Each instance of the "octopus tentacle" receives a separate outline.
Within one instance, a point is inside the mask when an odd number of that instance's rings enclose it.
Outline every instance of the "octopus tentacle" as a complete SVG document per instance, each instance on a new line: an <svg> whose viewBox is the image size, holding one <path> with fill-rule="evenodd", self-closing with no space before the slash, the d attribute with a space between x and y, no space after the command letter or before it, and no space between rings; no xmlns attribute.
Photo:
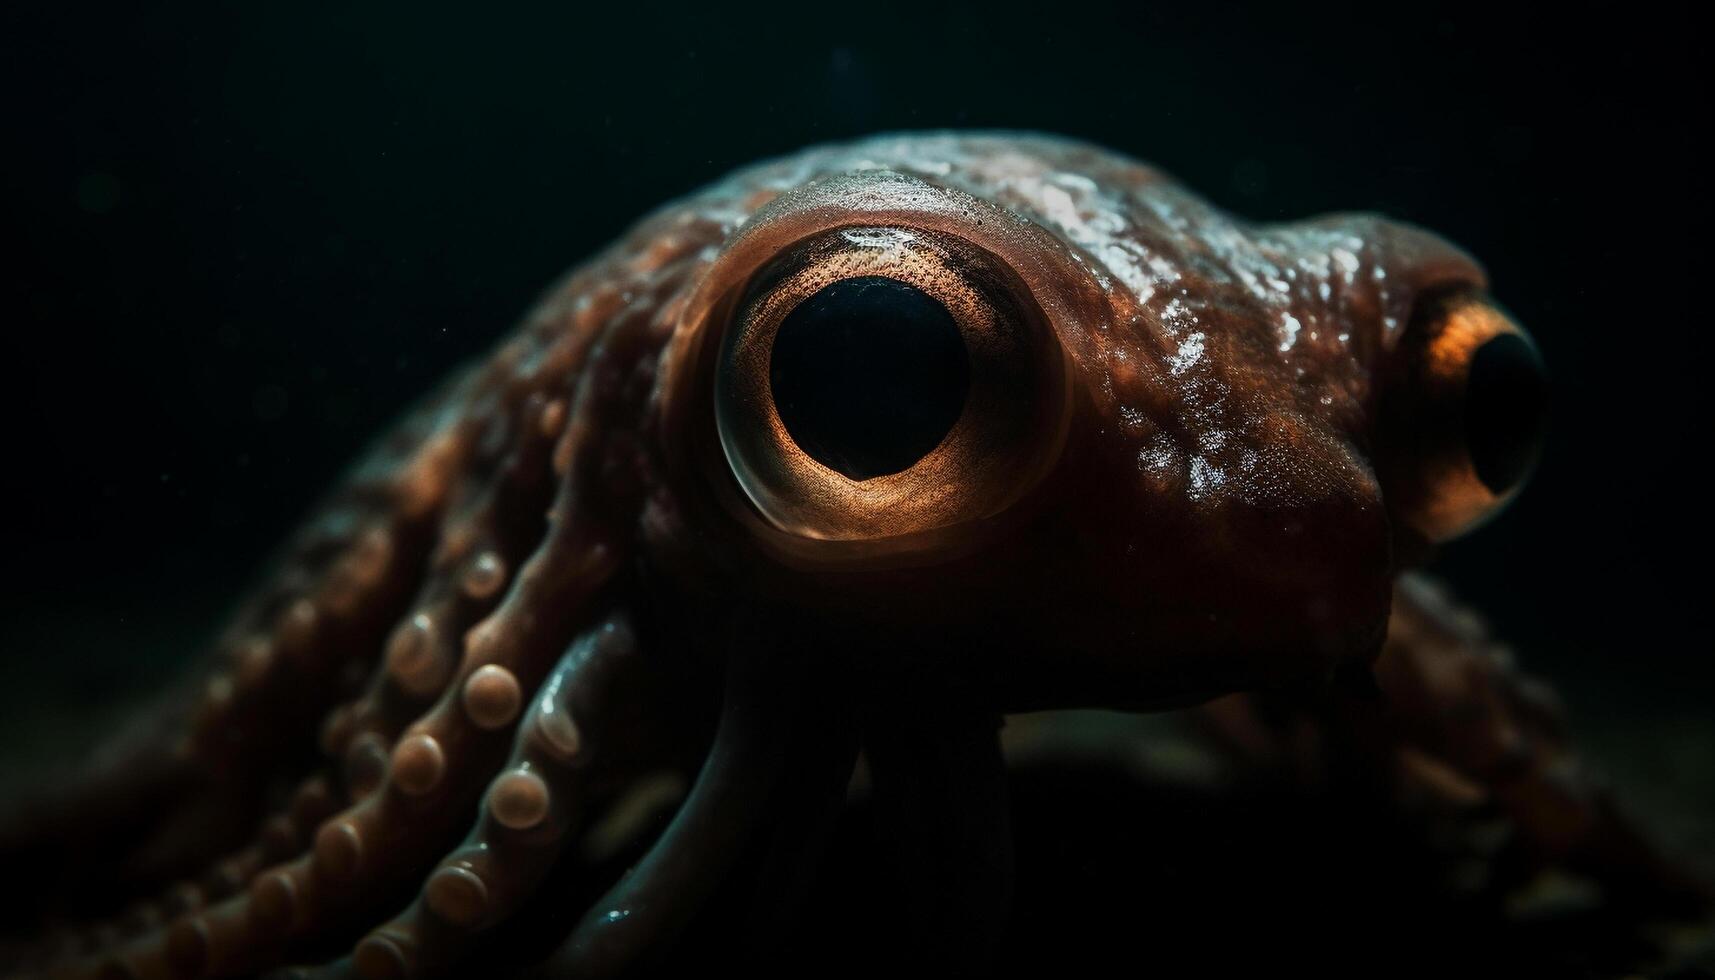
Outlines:
<svg viewBox="0 0 1715 980"><path fill-rule="evenodd" d="M194 880L182 881L160 895L133 903L113 921L98 924L88 931L85 953L133 939L160 927L174 918L230 896L243 887L263 868L292 857L309 843L309 834L325 819L343 807L347 800L330 773L324 770L309 775L291 794L288 802L261 824L261 829L250 843L211 865Z"/></svg>
<svg viewBox="0 0 1715 980"><path fill-rule="evenodd" d="M485 725L496 686L533 691L620 562L637 503L636 481L624 477L632 461L625 436L649 387L636 370L658 348L659 335L647 317L609 315L576 332L534 329L488 372L514 383L525 395L567 375L577 350L588 350L587 363L575 374L576 400L569 411L524 396L536 432L559 432L548 464L559 488L533 554L521 567L496 609L466 636L461 658L433 705L392 749L386 786L320 825L308 853L256 877L246 891L155 931L110 956L110 965L144 976L192 976L244 974L334 939L392 896L445 845L474 805L487 776L505 756L509 725ZM486 596L500 592L480 556L473 563L434 569L431 578L457 577L461 592ZM497 451L518 441L503 429L490 439ZM495 507L510 512L521 502L497 499ZM462 418L485 417L467 408Z"/></svg>
<svg viewBox="0 0 1715 980"><path fill-rule="evenodd" d="M797 808L792 797L806 793L821 798L827 779L796 779L805 764L822 766L843 781L850 771L851 757L796 759L794 747L815 744L799 740L818 723L824 701L806 695L803 666L777 651L755 650L738 654L730 664L715 742L691 791L669 825L639 863L594 904L555 953L536 971L539 976L610 977L638 967L649 955L664 952L737 863L777 810Z"/></svg>
<svg viewBox="0 0 1715 980"><path fill-rule="evenodd" d="M768 963L782 953L781 938L789 935L812 898L817 876L837 833L839 821L845 809L861 746L861 728L849 704L823 697L816 724L799 730L783 785L787 790L769 805L772 825L754 860L755 870L735 898L745 911L742 929L736 933L737 952L745 962Z"/></svg>
<svg viewBox="0 0 1715 980"><path fill-rule="evenodd" d="M312 721L328 675L369 643L369 634L389 620L401 589L408 595L419 556L427 550L436 487L449 480L455 459L431 466L432 446L444 443L457 418L448 408L459 392L452 388L408 417L328 504L323 515L283 551L265 588L236 615L199 673L94 756L59 787L16 810L0 835L0 851L16 869L49 864L66 894L53 897L63 902L85 892L124 902L195 870L236 841L234 837L266 788L266 781L292 762L293 732ZM105 889L79 889L82 868L103 878Z"/></svg>
<svg viewBox="0 0 1715 980"><path fill-rule="evenodd" d="M397 481L398 489L391 497L370 492L372 506L413 501L410 506L397 506L391 519L374 520L343 555L336 550L312 601L302 608L330 610L315 636L314 656L326 666L338 666L343 658L345 670L373 670L379 635L377 624L392 622L418 576L410 568L424 564L430 548L452 518L447 507L430 505L425 468L448 465L448 458L479 456L474 450L457 448L476 445L480 416L443 432L442 438L419 445L414 468L407 459L403 468L417 477ZM194 879L179 882L157 899L143 904L150 914L133 917L142 925L154 925L222 900L247 885L261 869L299 853L323 820L349 803L353 797L319 767L304 778L272 813L259 820L253 838L238 850L205 857ZM271 719L266 707L292 679L279 676L284 671L301 670L302 664L279 664L278 646L257 640L235 667L240 690L259 704L237 703L249 726ZM341 618L363 609L370 618L363 633L342 642L338 627ZM406 591L395 590L389 601L378 601L365 584L389 575L399 579ZM328 532L307 534L312 543L305 548L327 550ZM313 709L327 704L328 696L306 692L301 699ZM300 743L313 717L313 710L292 727ZM247 759L253 772L269 772L265 759ZM127 939L147 930L121 927L116 938ZM341 496L363 497L364 478ZM456 493L450 488L432 491L436 499L447 499ZM306 645L312 636L293 634L294 643ZM461 466L468 473L487 474L487 468ZM469 485L473 478L466 474L458 484ZM338 690L323 683L318 689ZM317 618L299 613L300 620Z"/></svg>
<svg viewBox="0 0 1715 980"><path fill-rule="evenodd" d="M412 561L426 546L426 533L402 519L377 521L348 554L336 562L321 589L295 601L281 616L272 653L276 661L270 668L241 664L242 680L218 674L210 684L211 698L221 700L220 711L205 710L198 735L225 724L236 740L220 750L221 759L206 763L207 792L182 807L157 836L147 842L131 863L144 869L186 869L195 873L215 861L231 842L229 835L209 833L194 812L230 812L235 791L255 793L265 780L304 767L303 734L313 730L316 716L338 689L341 674L363 669L367 653L407 599L413 578L389 567L396 561ZM230 710L246 715L248 723L241 726L207 719ZM293 714L262 708L264 702L297 702ZM266 733L255 727L256 720L270 721L276 728ZM140 869L138 877L158 877Z"/></svg>
<svg viewBox="0 0 1715 980"><path fill-rule="evenodd" d="M1484 624L1425 579L1411 575L1400 579L1388 641L1376 671L1386 699L1386 720L1359 716L1357 724L1392 731L1400 775L1419 789L1494 806L1516 827L1522 848L1514 863L1523 875L1556 865L1590 877L1617 899L1693 911L1713 900L1707 885L1668 861L1619 807L1606 787L1582 766L1571 745L1561 704L1548 687L1514 668L1510 652L1490 637Z"/></svg>
<svg viewBox="0 0 1715 980"><path fill-rule="evenodd" d="M501 599L510 568L523 562L542 535L542 515L550 496L547 455L559 432L541 421L559 410L537 393L517 413L524 431L512 453L474 501L458 509L443 528L434 561L436 574L426 583L412 609L393 630L385 644L382 662L371 676L365 693L355 702L331 713L322 733L323 749L343 762L346 783L354 796L366 796L380 784L392 738L443 693L458 661L458 648L468 630L494 611Z"/></svg>
<svg viewBox="0 0 1715 980"><path fill-rule="evenodd" d="M285 804L260 822L254 839L237 852L213 864L213 868L197 882L181 882L161 899L169 914L178 915L223 899L249 883L263 868L301 853L318 826L334 812L373 792L380 784L387 764L386 743L376 737L351 747L350 712L336 709L331 717L347 721L342 727L324 723L323 745L328 748L327 729L344 728L343 736L333 748L332 754L345 756L343 778L331 781L320 770L305 779ZM423 612L407 613L407 623L423 618ZM435 592L440 579L424 585L425 591ZM477 619L478 611L471 610L465 625Z"/></svg>
<svg viewBox="0 0 1715 980"><path fill-rule="evenodd" d="M548 675L535 702L519 726L511 757L489 786L481 815L466 840L439 863L410 907L360 942L352 956L358 975L368 978L418 976L446 972L537 891L548 871L599 801L611 793L613 783L638 769L647 753L641 739L626 736L646 724L634 706L656 702L639 698L637 640L628 618L618 613L580 636ZM472 689L472 711L496 719L516 713L516 704L503 692Z"/></svg>
<svg viewBox="0 0 1715 980"><path fill-rule="evenodd" d="M1416 819L1436 828L1435 838L1474 857L1484 873L1467 886L1493 900L1515 894L1545 871L1570 872L1601 888L1609 904L1645 915L1702 914L1715 899L1707 885L1668 859L1621 809L1603 783L1585 767L1572 744L1561 704L1546 686L1516 668L1511 651L1492 637L1483 621L1421 575L1406 575L1397 582L1387 640L1374 669L1374 684L1368 697L1235 695L1212 702L1197 711L1200 722L1237 757L1317 787L1339 777L1354 785L1384 787ZM1509 833L1478 832L1477 826L1498 820Z"/></svg>
<svg viewBox="0 0 1715 980"><path fill-rule="evenodd" d="M544 515L552 491L548 458L564 427L565 399L534 390L511 412L515 446L492 477L470 486L441 529L432 563L435 573L424 586L411 611L393 630L384 646L383 663L358 701L332 714L323 734L324 749L334 756L350 755L354 742L366 735L390 739L442 692L458 661L459 646L467 629L488 614L501 599L511 570L521 564L542 539ZM347 761L348 774L364 776L361 750Z"/></svg>

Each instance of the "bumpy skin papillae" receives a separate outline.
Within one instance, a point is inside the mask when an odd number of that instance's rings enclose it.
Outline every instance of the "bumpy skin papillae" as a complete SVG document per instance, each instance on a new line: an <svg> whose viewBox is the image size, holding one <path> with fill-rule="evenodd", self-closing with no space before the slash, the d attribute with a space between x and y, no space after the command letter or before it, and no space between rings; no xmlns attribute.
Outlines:
<svg viewBox="0 0 1715 980"><path fill-rule="evenodd" d="M387 443L305 547L221 645L231 659L202 681L203 704L147 748L170 762L95 777L14 837L22 845L88 836L149 859L112 886L132 894L184 873L215 882L53 962L64 975L234 976L335 958L335 973L443 974L475 961L506 917L556 896L539 892L543 867L568 848L592 811L661 760L708 754L696 787L651 853L573 926L549 964L574 974L623 973L661 951L738 860L758 859L768 882L799 881L861 735L873 760L939 758L972 778L970 792L946 800L905 769L875 774L882 811L945 810L940 845L968 827L972 863L1001 868L1004 795L987 780L998 711L1077 705L1166 706L1257 687L1314 688L1374 657L1386 627L1397 537L1372 465L1374 378L1425 291L1482 287L1482 275L1464 255L1429 234L1363 215L1254 227L1219 212L1150 168L1092 147L1041 136L926 134L822 148L744 171L651 217L552 291L514 337ZM945 553L881 549L864 562L816 560L740 507L730 473L711 465L708 348L749 269L809 231L918 222L967 239L1015 269L1064 354L1066 414L1051 450L1006 511L939 535ZM253 833L186 834L227 799L279 777L303 781L296 797ZM91 807L115 799L147 804L160 831L143 842ZM947 691L945 719L899 692ZM986 909L957 933L976 944L995 934ZM913 754L913 738L946 750ZM781 812L792 826L760 829Z"/></svg>

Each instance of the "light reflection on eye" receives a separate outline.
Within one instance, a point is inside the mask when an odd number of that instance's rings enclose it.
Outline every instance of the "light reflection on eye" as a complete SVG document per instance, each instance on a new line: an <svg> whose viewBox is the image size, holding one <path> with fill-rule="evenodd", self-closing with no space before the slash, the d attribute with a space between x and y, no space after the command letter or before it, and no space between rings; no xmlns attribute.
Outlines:
<svg viewBox="0 0 1715 980"><path fill-rule="evenodd" d="M855 246L862 248L895 249L905 247L916 240L916 236L909 230L897 228L860 228L842 230L840 234L848 242Z"/></svg>

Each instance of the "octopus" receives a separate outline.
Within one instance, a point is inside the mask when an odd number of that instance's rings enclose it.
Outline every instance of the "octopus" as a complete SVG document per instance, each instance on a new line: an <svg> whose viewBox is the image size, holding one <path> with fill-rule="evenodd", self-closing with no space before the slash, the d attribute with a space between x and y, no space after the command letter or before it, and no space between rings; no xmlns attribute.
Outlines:
<svg viewBox="0 0 1715 980"><path fill-rule="evenodd" d="M13 807L2 837L8 868L43 884L21 915L38 935L6 947L15 971L62 977L437 976L483 972L595 978L655 969L708 908L738 902L758 941L789 924L851 795L870 795L910 878L895 925L953 963L978 964L995 943L1010 895L1003 719L1044 709L1197 710L1235 753L1278 761L1303 722L1361 748L1378 773L1442 801L1483 800L1509 821L1532 864L1582 868L1619 888L1693 890L1577 767L1553 695L1518 671L1481 622L1416 572L1435 546L1485 521L1520 491L1539 449L1546 405L1544 371L1529 335L1491 298L1480 266L1434 233L1367 214L1258 225L1227 215L1156 169L1092 145L1042 135L928 132L826 146L749 168L656 212L549 290L511 337L408 414L334 490L189 677L59 784Z"/></svg>

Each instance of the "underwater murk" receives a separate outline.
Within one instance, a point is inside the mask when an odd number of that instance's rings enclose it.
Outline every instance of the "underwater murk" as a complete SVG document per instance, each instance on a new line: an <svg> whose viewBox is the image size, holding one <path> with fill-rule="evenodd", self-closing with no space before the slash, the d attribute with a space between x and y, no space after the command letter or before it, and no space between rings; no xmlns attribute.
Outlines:
<svg viewBox="0 0 1715 980"><path fill-rule="evenodd" d="M1191 961L1200 942L1255 943L1259 965L1283 942L1392 946L1378 976L1435 956L1377 925L1378 920L1493 935L1499 964L1584 938L1589 969L1643 969L1670 963L1712 896L1582 765L1553 691L1521 670L1480 616L1416 569L1432 549L1493 517L1529 479L1547 419L1546 370L1527 331L1496 302L1478 260L1432 232L1367 214L1259 224L1234 218L1148 163L1051 135L931 131L826 145L749 167L656 211L550 288L513 334L409 410L339 482L220 635L201 670L53 785L7 803L3 845L12 886L39 895L6 921L5 966L18 975L109 977L620 975L742 966L838 971L892 964L968 974L1051 968L1076 949L1129 950L1140 971ZM1333 893L1390 911L1344 924L1293 912L1295 895Z"/></svg>

